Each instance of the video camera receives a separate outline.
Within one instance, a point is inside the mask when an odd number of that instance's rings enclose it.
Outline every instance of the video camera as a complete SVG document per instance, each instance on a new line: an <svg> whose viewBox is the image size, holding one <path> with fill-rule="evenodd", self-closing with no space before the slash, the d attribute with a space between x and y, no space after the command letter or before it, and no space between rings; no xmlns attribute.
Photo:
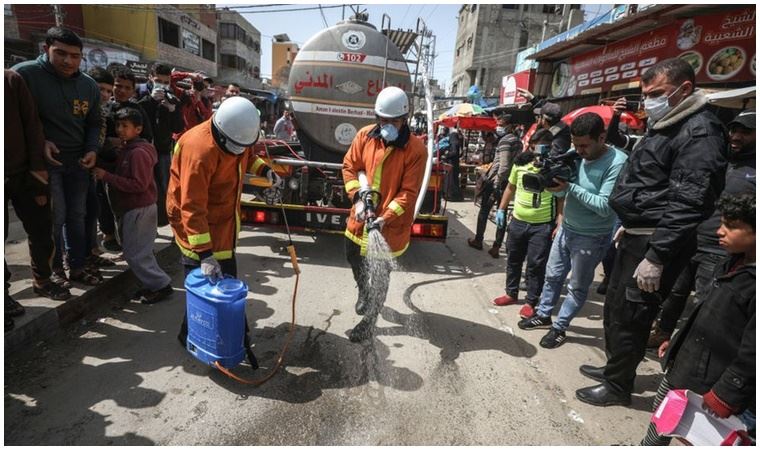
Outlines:
<svg viewBox="0 0 760 450"><path fill-rule="evenodd" d="M558 185L553 181L555 178L566 181L571 181L577 176L577 168L576 161L581 158L573 149L566 152L566 153L554 156L541 155L534 165L540 168L539 173L524 173L522 182L524 189L529 192L538 194L544 191L548 187L553 187Z"/></svg>

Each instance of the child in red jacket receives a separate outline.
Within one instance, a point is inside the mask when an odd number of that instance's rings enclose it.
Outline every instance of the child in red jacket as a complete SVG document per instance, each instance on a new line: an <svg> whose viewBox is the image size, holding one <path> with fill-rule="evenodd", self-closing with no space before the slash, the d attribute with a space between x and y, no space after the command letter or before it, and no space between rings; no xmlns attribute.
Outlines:
<svg viewBox="0 0 760 450"><path fill-rule="evenodd" d="M156 186L153 175L153 169L157 161L157 152L151 143L139 137L142 130L142 115L136 108L126 107L116 111L116 132L122 143L113 173L100 168L94 168L94 177L107 183L114 213L116 217L124 258L143 286L134 297L145 303L155 303L167 297L173 292L170 278L159 266L152 251L157 233Z"/></svg>

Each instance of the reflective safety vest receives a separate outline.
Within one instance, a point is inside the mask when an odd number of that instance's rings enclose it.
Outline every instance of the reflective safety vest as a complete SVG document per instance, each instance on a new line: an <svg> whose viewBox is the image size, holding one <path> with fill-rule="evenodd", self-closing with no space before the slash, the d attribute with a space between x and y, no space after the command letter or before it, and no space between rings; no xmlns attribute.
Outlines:
<svg viewBox="0 0 760 450"><path fill-rule="evenodd" d="M365 171L372 189L381 193L380 205L375 213L385 221L382 233L394 256L400 256L407 248L410 242L411 226L414 220L414 209L421 185L427 161L427 152L423 143L416 136L411 135L403 147L386 146L382 139L377 135L376 125L371 125L363 128L358 132L344 158L342 172L346 190L350 198L354 199L359 190L358 172ZM361 254L366 256L367 242L366 223L357 221L354 217L355 205L351 211L344 235L349 239L361 247Z"/></svg>
<svg viewBox="0 0 760 450"><path fill-rule="evenodd" d="M185 256L197 260L212 254L217 260L232 259L240 228L240 204L244 170L260 176L270 169L261 158L257 158L250 147L239 157L219 149L212 136L210 119L185 132L174 147L166 203L168 218L180 250Z"/></svg>

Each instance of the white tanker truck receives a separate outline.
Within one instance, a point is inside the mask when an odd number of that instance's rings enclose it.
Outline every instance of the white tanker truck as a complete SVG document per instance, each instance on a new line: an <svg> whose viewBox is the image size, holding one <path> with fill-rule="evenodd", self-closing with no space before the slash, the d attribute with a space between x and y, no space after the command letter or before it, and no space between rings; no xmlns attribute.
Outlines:
<svg viewBox="0 0 760 450"><path fill-rule="evenodd" d="M266 181L249 176L245 192L253 195L252 201L244 196L242 207L242 223L260 226L284 227L287 222L291 229L315 232L343 233L352 202L345 192L341 171L343 158L358 129L375 122L374 105L375 97L386 86L397 86L412 95L415 84L420 74L420 62L406 59L403 53L420 55L423 39L430 36L420 19L416 31L391 30L389 16L383 16L383 32L379 31L367 21L367 16L358 15L320 32L305 43L293 62L288 82L290 107L293 111L299 143L267 139L259 141L255 148L257 154L267 160L284 181L282 188L269 187ZM429 142L429 160L417 215L412 228L412 238L444 241L448 230L442 190L446 167L434 162L432 146ZM415 65L413 83L409 68L410 63ZM431 110L429 96L427 111Z"/></svg>

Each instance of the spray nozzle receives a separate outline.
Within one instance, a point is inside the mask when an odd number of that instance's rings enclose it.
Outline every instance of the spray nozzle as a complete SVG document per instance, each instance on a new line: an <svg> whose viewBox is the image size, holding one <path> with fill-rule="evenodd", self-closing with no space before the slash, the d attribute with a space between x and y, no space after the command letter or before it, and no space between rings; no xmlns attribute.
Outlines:
<svg viewBox="0 0 760 450"><path fill-rule="evenodd" d="M361 200L364 204L368 219L368 227L372 220L373 221L376 216L376 212L377 206L380 202L381 196L380 192L370 189L363 189L365 190L360 190L359 195Z"/></svg>

